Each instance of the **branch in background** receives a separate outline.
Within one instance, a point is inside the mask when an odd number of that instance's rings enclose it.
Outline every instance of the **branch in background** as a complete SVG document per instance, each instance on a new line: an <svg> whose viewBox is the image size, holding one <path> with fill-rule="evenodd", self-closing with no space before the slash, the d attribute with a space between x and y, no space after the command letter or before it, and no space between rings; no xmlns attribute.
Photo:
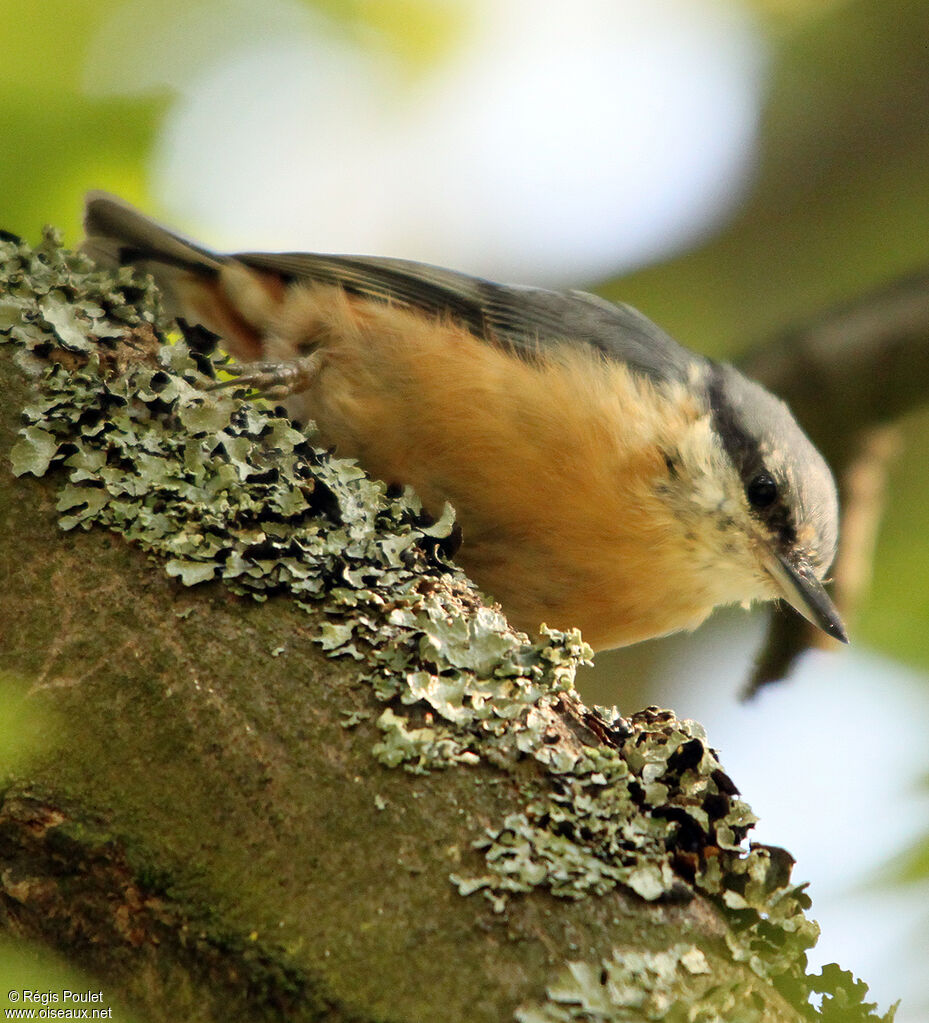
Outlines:
<svg viewBox="0 0 929 1023"><path fill-rule="evenodd" d="M929 395L929 273L919 273L899 280L833 310L808 325L787 331L740 360L740 368L786 399L839 478L843 503L842 540L834 570L836 603L847 621L855 616L870 583L874 551L884 505L887 471L900 446L899 432L889 425L901 416L925 404ZM812 646L831 646L798 615L788 609L771 617L767 637L745 691L751 697L763 686L786 677L798 657Z"/></svg>
<svg viewBox="0 0 929 1023"><path fill-rule="evenodd" d="M873 561L880 524L886 502L887 481L890 467L902 448L902 437L898 426L875 426L864 432L858 458L849 465L843 476L842 487L845 502L843 518L843 536L833 574L836 598L850 618L856 615L869 590L873 574Z"/></svg>
<svg viewBox="0 0 929 1023"><path fill-rule="evenodd" d="M739 363L739 368L787 400L800 421L840 476L855 455L859 430L891 421L925 404L929 393L929 271L905 277L827 312L813 322L786 331L748 353Z"/></svg>

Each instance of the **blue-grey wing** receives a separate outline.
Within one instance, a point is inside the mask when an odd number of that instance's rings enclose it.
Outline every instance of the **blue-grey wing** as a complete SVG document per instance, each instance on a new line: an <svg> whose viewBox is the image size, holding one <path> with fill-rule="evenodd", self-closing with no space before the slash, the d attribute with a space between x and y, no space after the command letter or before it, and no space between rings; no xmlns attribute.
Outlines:
<svg viewBox="0 0 929 1023"><path fill-rule="evenodd" d="M622 362L657 381L684 379L695 357L636 309L581 291L558 291L522 286L503 285L461 273L406 260L338 255L245 253L234 257L247 265L277 273L289 279L306 279L337 283L357 295L403 304L439 315L448 315L491 343L500 344L527 356L548 345L570 342L588 345L609 358Z"/></svg>
<svg viewBox="0 0 929 1023"><path fill-rule="evenodd" d="M528 357L549 345L567 343L586 345L658 381L684 379L695 357L634 308L579 291L555 291L530 287L505 285L425 264L398 259L302 253L246 253L229 256L219 255L161 226L120 199L95 191L86 198L84 250L102 264L136 263L158 276L158 265L180 268L189 272L215 276L229 258L292 280L312 280L337 284L358 295L401 304L458 321L481 338Z"/></svg>

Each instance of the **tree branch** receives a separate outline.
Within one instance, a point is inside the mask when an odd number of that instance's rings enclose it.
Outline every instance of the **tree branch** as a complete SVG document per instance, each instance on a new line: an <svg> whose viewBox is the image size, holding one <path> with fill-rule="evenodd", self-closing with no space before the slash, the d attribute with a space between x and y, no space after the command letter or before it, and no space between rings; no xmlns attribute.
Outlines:
<svg viewBox="0 0 929 1023"><path fill-rule="evenodd" d="M0 445L12 464L1 494L3 666L49 716L48 743L5 788L0 806L0 918L7 930L54 944L155 1020L437 1020L646 1020L656 1005L726 1019L827 1019L807 1006L810 992L829 987L873 1019L848 979L808 977L804 958L817 933L783 850L744 844L754 819L697 727L653 708L627 719L581 705L571 684L587 651L577 635L553 633L536 646L511 630L445 559L454 538L451 521L429 522L410 493L394 498L351 463L328 457L267 407L208 390L215 367L182 343L161 346L164 323L151 287L128 273L98 274L49 238L37 251L7 239L0 251L0 387Z"/></svg>

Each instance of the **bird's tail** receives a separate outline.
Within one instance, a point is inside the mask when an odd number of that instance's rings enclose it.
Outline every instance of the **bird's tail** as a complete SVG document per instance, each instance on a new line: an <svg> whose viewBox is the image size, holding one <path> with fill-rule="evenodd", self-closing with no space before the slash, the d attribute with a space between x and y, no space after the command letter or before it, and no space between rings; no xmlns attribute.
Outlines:
<svg viewBox="0 0 929 1023"><path fill-rule="evenodd" d="M215 253L165 228L122 200L103 192L93 191L86 196L84 217L85 239L80 249L103 268L130 265L151 274L162 293L166 310L172 316L184 318L189 324L201 324L224 339L226 349L244 362L259 359L263 356L262 326L253 314L255 303L263 309L272 308L283 290L277 280L247 269L233 258Z"/></svg>
<svg viewBox="0 0 929 1023"><path fill-rule="evenodd" d="M84 218L85 240L80 248L99 265L111 267L130 264L149 269L149 264L158 264L183 270L215 276L224 261L222 257L170 231L122 200L101 191L92 191L86 195Z"/></svg>

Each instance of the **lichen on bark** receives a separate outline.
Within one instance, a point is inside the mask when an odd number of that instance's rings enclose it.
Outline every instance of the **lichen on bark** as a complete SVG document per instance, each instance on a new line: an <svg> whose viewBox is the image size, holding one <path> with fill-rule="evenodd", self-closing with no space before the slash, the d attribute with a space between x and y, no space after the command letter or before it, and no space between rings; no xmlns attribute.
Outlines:
<svg viewBox="0 0 929 1023"><path fill-rule="evenodd" d="M88 714L108 749L90 753L79 743L72 718L60 726L64 740L7 793L7 828L6 921L68 946L29 915L31 890L14 839L30 798L54 822L40 832L53 838L88 821L103 821L123 873L101 875L128 892L138 928L119 931L147 957L201 978L227 945L233 964L262 962L262 975L285 978L292 1018L426 1018L461 998L459 977L496 975L499 989L464 1001L473 1020L521 1008L523 1019L649 1019L643 1008L598 997L596 1015L577 978L610 976L618 960L640 986L680 1000L707 966L725 998L700 997L725 1020L741 983L770 1019L817 1018L804 954L817 939L803 887L791 884L789 855L745 842L754 819L698 725L654 708L632 715L583 706L573 689L574 669L590 655L579 634L544 630L535 642L512 629L454 567L454 513L431 522L411 492L398 493L324 450L267 404L215 383L224 361L205 344L194 347L162 316L152 283L129 272L100 273L49 235L36 250L13 239L0 243L0 339L33 383L9 455L18 494L55 503L36 521L34 571L58 574L49 608L37 610L10 662L59 711ZM282 996L270 981L257 998L245 995L232 967L219 984L216 1018L242 998L254 1018L272 1018ZM523 959L493 950L500 962L488 967L480 930L517 936L547 931ZM574 966L564 935L581 926L600 965ZM683 970L616 950L642 947L641 927ZM86 954L93 967L126 985L126 948L110 958ZM68 645L73 692L62 696L62 671L48 671L56 646ZM75 624L43 649L42 631L72 603ZM400 992L402 964L432 978L433 991ZM378 875L350 858L400 862L407 882L401 895L395 871ZM406 959L397 950L425 918L434 929ZM66 535L99 559L92 568L63 554ZM115 588L100 604L80 588L92 579ZM575 984L553 979L547 997L558 1010L530 1007L562 968ZM383 901L404 900L386 940ZM435 903L456 908L448 934L434 915ZM392 1001L373 981L379 968L399 992ZM201 935L200 954L176 936L193 928ZM109 670L107 638L119 641L118 670ZM126 992L152 1011L153 998L129 983ZM679 945L682 923L700 945ZM149 673L128 670L130 657L144 661ZM418 829L406 830L419 796ZM113 952L113 927L98 931ZM52 539L40 526L54 520L59 531Z"/></svg>

